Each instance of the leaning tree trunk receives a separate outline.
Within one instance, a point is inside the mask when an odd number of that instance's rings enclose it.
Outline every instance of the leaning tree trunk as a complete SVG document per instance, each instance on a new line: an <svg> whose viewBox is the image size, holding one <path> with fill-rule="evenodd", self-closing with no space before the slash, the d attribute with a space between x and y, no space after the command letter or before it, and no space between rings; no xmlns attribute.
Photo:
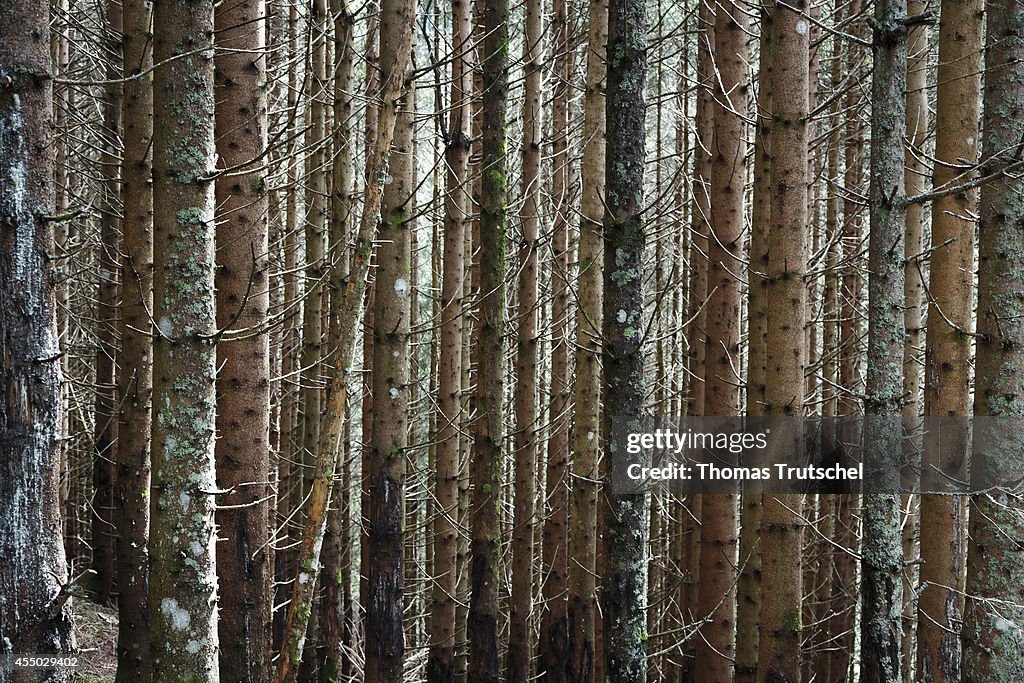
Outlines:
<svg viewBox="0 0 1024 683"><path fill-rule="evenodd" d="M868 334L865 443L883 455L876 463L883 470L875 473L880 491L865 492L863 546L861 565L863 588L861 627L861 683L899 683L901 677L902 579L903 565L900 484L898 461L901 455L899 420L903 398L904 284L904 238L905 228L903 140L906 128L906 0L885 0L875 3L873 42L872 115L870 154L871 159L868 304Z"/></svg>
<svg viewBox="0 0 1024 683"><path fill-rule="evenodd" d="M385 0L381 13L381 81L378 132L367 152L365 173L366 185L359 226L353 238L353 252L348 277L337 305L338 343L334 358L334 366L309 499L307 519L301 536L293 595L288 610L281 654L275 681L294 681L302 656L305 634L315 590L332 486L344 431L349 375L354 357L355 343L364 296L371 252L379 218L382 196L387 173L386 161L390 153L398 111L398 103L405 86L405 69L411 49L416 5L414 0Z"/></svg>
<svg viewBox="0 0 1024 683"><path fill-rule="evenodd" d="M607 139L605 166L607 187L604 227L604 252L608 259L604 270L603 335L605 342L603 357L605 396L604 434L608 437L619 420L637 428L644 406L644 358L643 271L645 238L643 208L645 113L644 83L647 69L647 14L644 0L613 0L609 5L608 36L608 75L606 111L607 128L616 133ZM610 473L604 482L608 492L607 525L604 540L607 574L603 576L602 597L605 673L608 683L640 683L646 680L646 507L644 494L619 495L611 490ZM606 472L611 473L617 468L608 463Z"/></svg>
<svg viewBox="0 0 1024 683"><path fill-rule="evenodd" d="M1024 476L1019 455L1019 420L1024 414L1024 378L1017 369L1024 363L1024 347L1021 343L1024 323L1020 315L1019 294L1024 288L1024 240L1020 229L1024 222L1024 190L1019 177L1000 177L981 187L977 357L975 416L997 416L997 424L984 425L993 436L986 449L975 446L972 467L986 472L1009 468L1004 477L1008 482ZM1024 537L1024 502L1018 492L982 493L972 498L967 585L968 600L963 635L963 680L967 683L1007 683L1024 680L1024 559L1024 550L1018 542L1009 542ZM1020 163L1020 143L1024 138L1024 86L1018 66L1024 61L1024 4L1003 0L990 0L986 5L987 35L982 157L987 160L986 173L1005 172L1011 163ZM1005 434L1010 437L1004 442L997 437Z"/></svg>
<svg viewBox="0 0 1024 683"><path fill-rule="evenodd" d="M270 409L270 344L266 327L269 306L268 209L262 158L267 145L266 61L263 25L266 19L264 0L232 0L218 6L215 18L217 49L216 143L220 166L226 173L217 180L217 325L225 334L218 343L216 475L219 489L227 491L216 517L221 539L216 552L221 605L218 637L225 645L220 654L221 677L263 683L273 674L270 649L271 631L273 557L269 535Z"/></svg>
<svg viewBox="0 0 1024 683"><path fill-rule="evenodd" d="M216 488L214 467L216 350L215 345L214 250L214 65L212 59L214 27L214 1L203 0L190 4L156 3L155 12L154 62L161 65L154 71L154 317L158 326L154 347L153 419L149 613L152 627L154 681L219 681L215 555L214 495Z"/></svg>
<svg viewBox="0 0 1024 683"><path fill-rule="evenodd" d="M59 443L61 423L60 368L53 281L49 256L53 249L53 224L49 217L54 211L53 160L50 144L52 121L52 79L47 3L2 2L0 10L0 128L0 172L5 190L0 205L0 348L0 381L6 396L0 403L0 456L5 468L0 480L0 591L5 605L0 614L0 640L4 658L9 654L70 654L72 649L71 622L65 605L68 595L63 586L67 576L59 508ZM21 670L14 675L13 681L68 681L66 671Z"/></svg>

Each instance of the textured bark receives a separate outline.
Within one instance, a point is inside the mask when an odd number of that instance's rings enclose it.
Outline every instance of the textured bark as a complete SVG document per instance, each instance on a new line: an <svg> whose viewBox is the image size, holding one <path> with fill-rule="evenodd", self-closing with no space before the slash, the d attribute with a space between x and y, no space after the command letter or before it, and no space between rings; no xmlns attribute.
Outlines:
<svg viewBox="0 0 1024 683"><path fill-rule="evenodd" d="M337 307L339 338L314 476L310 493L307 520L302 534L294 595L289 606L282 651L275 680L279 682L294 680L303 649L305 633L315 592L315 580L297 581L302 574L314 578L319 571L321 551L334 475L340 450L346 413L348 376L354 357L356 335L365 292L370 258L379 217L387 164L395 129L398 101L404 89L405 68L411 48L416 6L414 0L386 0L381 12L381 77L379 127L373 145L368 150L365 173L366 185L359 225L353 240L353 251L348 279Z"/></svg>
<svg viewBox="0 0 1024 683"><path fill-rule="evenodd" d="M554 53L552 123L552 176L551 185L555 211L552 241L553 263L552 267L553 295L551 314L552 329L550 403L548 415L550 434L547 446L546 491L547 508L542 533L542 591L544 604L538 641L538 676L548 683L564 683L567 679L569 627L567 594L568 588L568 527L570 420L569 412L572 387L569 367L570 339L569 303L571 251L569 237L572 184L572 163L569 153L569 96L574 60L570 50L570 8L567 0L556 0L553 7L554 37Z"/></svg>
<svg viewBox="0 0 1024 683"><path fill-rule="evenodd" d="M469 163L469 128L471 119L472 70L467 51L472 32L470 0L458 0L452 4L452 68L451 107L445 151L446 173L445 177L443 274L440 308L441 323L438 368L438 411L433 439L436 443L434 492L437 507L432 526L433 579L429 620L430 648L427 665L428 683L453 683L455 674L456 618L458 575L456 569L459 524L458 511L460 461L460 428L462 424L462 351L465 328L465 318L462 311L465 274L464 244L469 200L462 187L467 182Z"/></svg>
<svg viewBox="0 0 1024 683"><path fill-rule="evenodd" d="M508 89L508 6L506 0L496 0L483 6L482 85L482 120L479 267L480 272L478 358L470 477L472 484L470 508L471 532L470 566L471 590L467 629L469 641L468 680L473 683L498 680L498 591L501 533L499 526L499 492L502 484L504 363L506 214L507 208L506 112Z"/></svg>
<svg viewBox="0 0 1024 683"><path fill-rule="evenodd" d="M522 231L518 251L516 381L514 392L515 431L514 436L514 508L512 538L512 571L506 680L510 683L524 683L530 678L532 605L533 601L533 558L536 487L538 415L538 294L537 290L538 236L540 223L541 143L543 121L541 105L541 71L544 52L542 26L543 6L541 0L528 0L525 9L526 32L523 47L525 90L522 110L523 136L521 146L521 162L522 166L520 222Z"/></svg>
<svg viewBox="0 0 1024 683"><path fill-rule="evenodd" d="M870 208L868 308L868 343L865 415L880 418L866 422L865 441L889 457L881 462L883 491L864 494L864 525L861 564L863 592L861 626L861 683L899 683L901 676L903 554L898 469L900 431L891 426L896 422L890 418L900 415L903 396L904 287L905 281L903 240L905 229L903 141L906 129L906 71L907 65L906 0L885 0L874 5L873 45Z"/></svg>
<svg viewBox="0 0 1024 683"><path fill-rule="evenodd" d="M409 246L414 210L413 112L411 98L407 93L400 104L389 168L393 181L385 188L376 267L373 327L374 331L372 389L375 400L369 470L363 474L368 480L369 514L366 522L368 530L368 595L366 619L366 680L396 683L403 680L404 636L402 619L404 592L404 485L408 440L409 402L409 343L411 286ZM382 44L390 36L382 31Z"/></svg>
<svg viewBox="0 0 1024 683"><path fill-rule="evenodd" d="M803 324L806 309L807 197L807 115L809 71L808 22L800 12L805 8L802 2L793 7L776 2L772 12L772 53L761 58L772 58L772 150L787 150L772 157L769 237L772 245L768 263L768 322L765 407L768 415L801 416L804 397L805 346ZM761 619L757 679L758 683L800 682L801 598L801 554L803 530L800 495L783 495L765 495L761 535L763 584L772 588L762 593Z"/></svg>
<svg viewBox="0 0 1024 683"><path fill-rule="evenodd" d="M970 408L970 366L973 290L976 190L969 190L942 197L933 203L928 318L925 359L925 416L968 415ZM959 495L925 495L921 499L921 526L930 530L922 536L920 581L923 587L918 604L918 677L925 683L942 683L961 679L959 628L962 620L966 551L966 499ZM973 164L978 156L983 22L982 0L947 0L941 3L936 104L936 133L933 183L936 188L959 180L965 164ZM962 467L969 447L965 429L960 435L942 437L942 450L953 455ZM932 431L925 435L925 455L940 453ZM944 473L958 472L953 462L942 463Z"/></svg>
<svg viewBox="0 0 1024 683"><path fill-rule="evenodd" d="M0 83L0 176L5 191L0 204L0 348L0 380L5 396L0 403L0 459L4 464L4 475L0 477L0 592L6 604L0 615L0 642L4 642L4 654L72 654L71 623L62 586L67 576L59 509L60 370L53 277L48 254L53 250L53 224L45 218L54 211L53 158L50 146L53 97L47 3L4 2L0 8ZM16 682L69 681L68 671L19 670L11 679Z"/></svg>
<svg viewBox="0 0 1024 683"><path fill-rule="evenodd" d="M267 143L266 65L264 51L265 6L263 0L237 0L218 6L215 18L217 34L216 83L218 88L216 108L216 141L220 167L228 171L216 182L217 213L217 323L225 335L218 341L217 414L218 439L216 449L218 489L227 490L216 519L221 539L216 550L221 609L218 630L223 647L220 658L221 678L256 683L271 680L272 551L267 526L270 460L270 340L266 328L269 305L268 210L262 159Z"/></svg>
<svg viewBox="0 0 1024 683"><path fill-rule="evenodd" d="M647 68L647 14L644 0L614 0L609 3L606 123L616 134L608 137L605 156L606 192L604 227L604 252L607 258L603 286L603 359L605 398L604 434L610 434L613 420L638 421L644 408L644 333L642 276L645 239L643 215L645 81ZM610 683L640 683L646 680L646 508L644 495L608 495L604 550L607 564L602 583L602 607L604 626L604 678ZM610 482L606 479L606 490L610 492Z"/></svg>
<svg viewBox="0 0 1024 683"><path fill-rule="evenodd" d="M977 357L975 389L975 416L1000 416L1008 427L996 429L997 438L989 440L989 448L975 447L971 467L986 471L1011 469L1002 475L1009 481L1023 476L1019 454L1019 421L1012 419L1024 415L1022 376L1018 368L1023 360L1020 293L1024 288L1024 251L1021 234L1024 227L1024 191L1019 178L1000 178L981 187ZM1024 621L1024 551L1019 541L1024 531L1024 505L1018 492L1001 491L975 496L971 502L970 546L968 551L967 604L963 634L963 680L969 683L1007 683L1024 679L1024 635L1019 627ZM1024 84L1018 64L1024 59L1024 7L1021 3L992 0L986 4L987 31L982 158L988 160L986 171L998 172L1019 158L1020 142L1024 137Z"/></svg>
<svg viewBox="0 0 1024 683"><path fill-rule="evenodd" d="M152 627L154 681L219 681L214 506L215 477L214 464L216 349L212 339L216 329L214 289L214 75L213 52L214 2L201 1L188 4L156 3L154 23L162 29L154 38L154 63L163 64L154 71L154 314L158 327L154 357L153 421L149 615Z"/></svg>
<svg viewBox="0 0 1024 683"><path fill-rule="evenodd" d="M152 103L152 79L146 77L125 80L123 97L124 157L121 169L123 207L121 261L123 287L119 331L121 342L119 384L119 434L117 454L117 565L119 601L117 682L148 681L152 675L147 601L152 389L152 325L148 313L153 307L153 202L151 181ZM151 27L152 11L143 0L123 1L123 36L124 78L136 75L152 66L152 48L146 36Z"/></svg>
<svg viewBox="0 0 1024 683"><path fill-rule="evenodd" d="M584 106L583 154L581 162L581 195L577 290L575 366L576 370L573 433L572 486L570 492L568 557L573 558L568 569L568 600L569 636L568 680L575 682L594 681L596 603L597 501L598 462L601 439L600 419L601 383L603 247L602 226L604 187L605 129L605 89L606 67L602 47L607 43L608 9L607 0L590 0L588 20L586 83Z"/></svg>
<svg viewBox="0 0 1024 683"><path fill-rule="evenodd" d="M741 282L739 277L745 257L743 246L743 204L746 175L745 123L741 117L747 111L748 75L746 9L733 5L719 7L715 17L714 36L715 65L718 74L713 109L714 130L711 145L710 229L708 255L707 347L704 370L705 414L713 416L739 415L740 385L734 369L740 367L741 307ZM696 669L704 677L715 680L730 680L734 673L736 609L738 496L731 494L705 495L702 505L700 575L697 619L707 620L696 640Z"/></svg>
<svg viewBox="0 0 1024 683"><path fill-rule="evenodd" d="M348 246L351 236L353 209L355 126L353 119L353 71L354 65L353 32L354 17L348 12L342 0L331 0L330 8L334 18L333 119L332 141L334 146L329 217L329 235L331 266L329 281L331 300L329 315L327 350L330 358L337 352L340 341L339 306L349 268ZM342 449L341 476L335 479L324 544L324 559L320 579L323 583L323 600L320 606L320 626L322 634L321 675L327 681L346 680L352 674L353 664L351 654L353 630L351 589L352 585L352 537L350 490L352 475L352 455L355 449L350 438L345 437ZM346 403L346 432L350 432L353 412Z"/></svg>
<svg viewBox="0 0 1024 683"><path fill-rule="evenodd" d="M760 54L757 83L758 87L755 128L752 211L748 279L748 348L746 394L746 410L748 415L763 415L765 410L768 292L768 240L771 195L770 190L772 110L772 3L760 2ZM756 676L759 636L758 626L761 604L761 549L759 541L763 506L762 496L752 493L742 497L739 549L740 571L737 588L738 598L735 672L737 683L752 683Z"/></svg>

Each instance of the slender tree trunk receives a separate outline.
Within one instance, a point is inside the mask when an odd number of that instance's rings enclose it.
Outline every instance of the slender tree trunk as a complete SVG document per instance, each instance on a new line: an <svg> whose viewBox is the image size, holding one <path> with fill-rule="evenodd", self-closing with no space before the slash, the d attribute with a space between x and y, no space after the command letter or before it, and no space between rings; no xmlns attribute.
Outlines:
<svg viewBox="0 0 1024 683"><path fill-rule="evenodd" d="M154 681L219 681L214 506L215 477L214 466L216 349L211 339L216 330L214 287L214 65L212 59L214 27L214 2L203 1L190 4L156 3L154 25L162 28L154 37L154 62L162 65L154 71L154 314L158 327L154 357L153 425L149 611L152 630Z"/></svg>
<svg viewBox="0 0 1024 683"><path fill-rule="evenodd" d="M225 645L219 658L222 678L258 682L269 681L273 669L270 657L273 559L268 526L270 430L270 346L266 326L269 306L268 209L262 158L267 146L266 68L264 26L266 18L264 0L239 0L219 5L215 18L218 54L216 61L218 96L216 111L217 154L227 174L217 180L216 194L219 217L217 231L217 326L227 334L218 342L217 423L219 437L216 446L218 489L227 490L216 517L222 541L216 551L222 609L219 622L219 639ZM231 339L233 329L239 338Z"/></svg>
<svg viewBox="0 0 1024 683"><path fill-rule="evenodd" d="M114 82L104 86L101 163L106 175L101 192L100 241L97 257L99 269L99 284L96 299L96 335L94 417L94 458L92 472L92 523L91 534L93 583L98 599L104 603L111 602L115 581L114 497L118 423L116 415L118 298L118 237L121 231L121 214L118 146L121 138L122 98L122 84L117 82L122 73L122 7L120 2L109 1L106 7L107 33L108 39L105 43L108 79Z"/></svg>
<svg viewBox="0 0 1024 683"><path fill-rule="evenodd" d="M0 357L0 384L5 387L5 398L0 404L0 458L5 464L5 476L0 477L0 592L6 605L0 614L0 639L7 653L72 654L71 619L66 607L67 593L62 588L67 576L59 509L61 381L53 279L48 255L53 249L53 223L46 218L54 211L53 158L50 146L53 101L48 8L47 3L4 2L0 8L0 83L0 172L6 197L0 204L0 336L4 350ZM69 681L68 671L18 670L12 681Z"/></svg>
<svg viewBox="0 0 1024 683"><path fill-rule="evenodd" d="M520 218L522 233L519 246L516 381L514 393L514 410L516 415L514 484L515 498L512 538L512 568L508 656L506 680L512 683L525 683L530 676L530 627L533 598L533 540L535 511L538 416L538 336L537 321L538 295L537 291L538 237L540 218L540 175L542 126L541 93L541 72L543 56L542 7L540 0L529 0L526 7L526 32L523 57L525 76L525 90L522 113L524 131L521 150L522 165Z"/></svg>
<svg viewBox="0 0 1024 683"><path fill-rule="evenodd" d="M1015 369L1023 362L1018 294L1024 287L1024 254L1021 231L1024 220L1024 191L1019 178L1001 177L981 187L978 313L978 334L975 416L996 416L998 420L975 420L992 434L983 448L975 439L972 467L984 472L1001 471L1008 482L1024 475L1019 457L1019 419L1024 413L1020 372ZM1024 679L1024 638L1019 627L1024 621L1024 550L1018 541L1024 532L1024 504L1018 491L977 494L971 501L970 547L968 551L967 604L963 634L963 680L967 683L1007 683ZM1019 64L1024 58L1024 7L1021 3L992 0L986 3L987 35L982 154L988 172L1003 171L1020 156L1020 141L1024 139L1024 85L1020 78Z"/></svg>
<svg viewBox="0 0 1024 683"><path fill-rule="evenodd" d="M905 425L914 431L919 427L923 406L922 388L924 379L922 357L924 336L923 317L925 303L922 255L924 248L924 205L914 202L906 207L904 309L905 336L903 361L904 381L903 417ZM908 36L908 55L906 96L908 148L905 153L905 180L906 194L912 196L925 193L928 170L925 160L924 147L929 133L928 76L929 30L926 24L911 26ZM903 661L902 676L904 680L913 680L915 667L916 617L917 607L915 599L920 564L905 562L903 585L904 598L902 657ZM903 534L904 560L916 559L919 536L919 496L905 493L901 502L904 511ZM919 462L920 438L905 439L905 456L913 462ZM916 16L925 13L926 4L920 0L909 0L907 16Z"/></svg>
<svg viewBox="0 0 1024 683"><path fill-rule="evenodd" d="M121 371L119 375L119 440L117 452L117 572L119 579L118 662L117 683L145 682L151 678L150 631L147 602L152 388L152 328L149 313L153 305L153 201L151 181L152 104L153 98L152 82L147 78L125 80L123 97L124 157L121 168L123 207L122 234L122 298L119 325L121 344ZM151 29L152 11L143 0L124 0L123 7L124 78L139 74L152 66L152 50L146 35Z"/></svg>
<svg viewBox="0 0 1024 683"><path fill-rule="evenodd" d="M508 7L505 0L496 0L483 7L482 90L482 135L479 263L480 267L478 358L471 470L472 492L470 507L471 529L471 593L467 629L469 640L468 680L473 683L498 680L498 588L501 536L498 507L502 465L503 420L505 259L506 212L507 208L506 114L508 87Z"/></svg>
<svg viewBox="0 0 1024 683"><path fill-rule="evenodd" d="M542 589L544 605L538 642L539 659L538 676L547 683L565 683L568 671L569 639L568 604L568 530L570 419L571 381L569 367L570 339L570 258L569 235L572 192L572 163L569 153L569 95L574 62L570 37L570 6L566 0L557 0L554 5L554 50L552 123L552 192L555 212L552 241L552 267L553 295L551 313L552 333L550 403L548 414L550 433L547 448L546 487L547 512L542 533Z"/></svg>
<svg viewBox="0 0 1024 683"><path fill-rule="evenodd" d="M940 198L933 204L928 317L925 361L925 416L968 415L970 411L970 364L972 324L976 190L968 190ZM921 593L918 604L918 677L925 683L943 683L961 680L961 663L959 629L962 622L966 551L966 498L961 495L924 494L921 501L921 525L930 531L921 538ZM983 0L946 0L941 3L936 104L936 134L933 182L936 188L962 180L964 164L973 164L978 156L983 24ZM924 437L926 459L943 451L965 463L969 438L965 429L955 436L944 433L941 444L931 432ZM950 462L930 461L952 476L962 473ZM923 491L945 485L931 477L923 477Z"/></svg>
<svg viewBox="0 0 1024 683"><path fill-rule="evenodd" d="M614 0L609 3L608 38L608 75L606 116L607 126L616 133L608 138L605 159L607 185L604 230L604 253L610 257L604 272L603 331L604 340L603 359L606 412L603 426L606 437L611 434L613 420L626 420L629 425L639 419L644 409L643 287L642 282L645 236L641 211L643 207L645 82L647 67L647 14L644 0ZM602 588L605 675L608 683L640 683L646 680L646 507L644 494L615 495L606 477L608 507L604 543L607 565ZM608 474L616 469L607 464Z"/></svg>
<svg viewBox="0 0 1024 683"><path fill-rule="evenodd" d="M441 323L438 368L438 414L436 418L435 486L436 508L432 530L434 572L429 623L430 649L427 666L428 683L453 683L455 675L456 613L458 584L457 557L459 528L458 509L460 460L459 452L462 417L462 352L465 324L462 308L465 277L464 243L469 201L464 189L468 179L471 112L472 72L469 53L472 29L470 0L458 0L452 4L452 70L451 107L445 151L446 166L444 212L444 265L440 309Z"/></svg>
<svg viewBox="0 0 1024 683"><path fill-rule="evenodd" d="M805 346L803 324L806 308L806 292L807 156L808 145L806 124L809 80L808 20L792 7L777 2L772 10L772 52L761 57L772 59L772 150L787 150L771 158L770 238L772 246L768 263L768 328L766 360L766 415L801 416L804 397ZM765 494L761 529L763 585L772 587L762 593L757 683L800 682L801 601L801 555L803 528L799 495Z"/></svg>
<svg viewBox="0 0 1024 683"><path fill-rule="evenodd" d="M752 416L763 415L765 411L768 294L768 239L771 193L770 189L772 112L772 3L765 0L760 3L760 54L757 83L758 88L755 123L752 211L748 277L748 347L746 397L746 413ZM760 539L763 499L760 494L750 493L741 497L740 539L739 544L740 572L737 587L738 601L735 672L737 683L754 683L757 669L761 599L761 550Z"/></svg>
<svg viewBox="0 0 1024 683"><path fill-rule="evenodd" d="M720 6L715 16L714 39L715 64L718 75L713 110L714 129L711 145L710 227L708 257L707 349L704 369L705 413L712 416L738 415L740 407L740 379L734 372L740 365L741 312L741 283L738 276L745 258L743 246L743 203L746 178L745 116L748 95L747 20L745 7ZM699 596L697 618L708 620L696 641L696 671L711 680L730 680L734 674L736 609L738 496L734 494L705 495L702 505Z"/></svg>
<svg viewBox="0 0 1024 683"><path fill-rule="evenodd" d="M863 591L861 625L861 683L898 683L901 679L902 578L903 566L899 461L901 431L897 427L904 393L903 370L903 349L905 322L901 313L905 300L904 241L905 229L903 141L906 129L906 71L907 65L906 0L884 0L875 4L873 27L871 158L868 306L868 336L865 443L883 454L877 481L883 490L864 494L864 526L861 565Z"/></svg>
<svg viewBox="0 0 1024 683"><path fill-rule="evenodd" d="M578 262L575 365L576 369L573 438L572 484L569 503L568 580L568 616L570 627L568 667L568 680L574 683L588 683L594 680L596 604L596 571L598 504L597 480L601 431L600 427L602 328L603 239L605 131L605 88L606 66L603 48L607 41L608 19L608 0L589 0L587 55L581 183L580 232Z"/></svg>
<svg viewBox="0 0 1024 683"><path fill-rule="evenodd" d="M353 121L353 71L354 65L353 32L354 19L341 0L332 0L330 6L334 18L333 107L334 125L332 135L335 155L331 167L332 176L329 217L330 221L329 236L331 258L329 323L327 350L331 359L337 353L340 340L338 309L349 267L348 249L353 212L355 125ZM355 449L347 437L343 444L341 476L335 479L325 541L323 570L320 575L324 585L320 616L324 654L322 664L323 679L330 681L347 680L352 668L350 649L352 644L351 585L351 531L350 514L351 456ZM346 403L346 430L350 430L351 406Z"/></svg>

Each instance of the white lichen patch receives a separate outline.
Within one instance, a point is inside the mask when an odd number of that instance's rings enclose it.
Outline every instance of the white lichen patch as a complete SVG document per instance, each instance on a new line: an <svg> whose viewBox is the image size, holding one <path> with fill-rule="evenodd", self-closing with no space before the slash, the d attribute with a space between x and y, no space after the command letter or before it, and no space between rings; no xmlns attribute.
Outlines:
<svg viewBox="0 0 1024 683"><path fill-rule="evenodd" d="M204 547L197 541L192 541L190 544L189 549L192 554L197 557L203 555L204 551Z"/></svg>
<svg viewBox="0 0 1024 683"><path fill-rule="evenodd" d="M397 399L399 392L397 388L393 387L392 386L389 390L389 395L391 399Z"/></svg>
<svg viewBox="0 0 1024 683"><path fill-rule="evenodd" d="M190 623L190 615L186 610L180 607L175 599L171 598L164 598L161 603L161 612L169 619L171 627L177 630L183 630L187 629Z"/></svg>
<svg viewBox="0 0 1024 683"><path fill-rule="evenodd" d="M200 646L199 641L191 640L187 643L185 648L188 653L192 654L196 654L200 651Z"/></svg>
<svg viewBox="0 0 1024 683"><path fill-rule="evenodd" d="M796 22L795 29L798 34L802 36L807 34L808 30L808 25L806 21L801 19Z"/></svg>
<svg viewBox="0 0 1024 683"><path fill-rule="evenodd" d="M173 333L173 326L169 318L164 316L159 319L158 326L160 331L163 336L167 337L171 337Z"/></svg>
<svg viewBox="0 0 1024 683"><path fill-rule="evenodd" d="M408 290L408 284L404 278L396 278L394 285L394 290L398 296L405 296Z"/></svg>
<svg viewBox="0 0 1024 683"><path fill-rule="evenodd" d="M623 309L619 309L617 313L616 318L619 323L625 323L628 318L627 312Z"/></svg>
<svg viewBox="0 0 1024 683"><path fill-rule="evenodd" d="M298 579L299 583L304 585L304 584L308 583L309 579L309 575L302 571L299 575Z"/></svg>
<svg viewBox="0 0 1024 683"><path fill-rule="evenodd" d="M182 491L179 495L179 501L182 511L186 511L190 502L190 498L188 494Z"/></svg>

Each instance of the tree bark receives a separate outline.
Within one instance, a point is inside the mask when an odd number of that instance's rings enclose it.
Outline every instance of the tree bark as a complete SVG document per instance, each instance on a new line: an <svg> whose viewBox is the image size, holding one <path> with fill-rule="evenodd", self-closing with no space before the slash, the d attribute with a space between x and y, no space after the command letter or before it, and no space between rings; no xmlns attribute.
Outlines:
<svg viewBox="0 0 1024 683"><path fill-rule="evenodd" d="M219 89L216 106L216 140L220 166L226 172L217 180L217 323L223 335L218 342L217 429L219 436L216 447L218 489L227 490L216 516L222 541L216 551L221 604L227 607L220 612L219 639L225 645L219 658L222 678L258 683L271 680L271 629L273 556L269 538L270 404L270 343L267 322L269 305L268 204L262 158L267 146L266 64L264 26L266 18L264 0L239 0L219 5L214 19L217 33L216 84Z"/></svg>
<svg viewBox="0 0 1024 683"><path fill-rule="evenodd" d="M603 248L602 223L605 180L604 163L606 145L605 92L606 66L604 52L608 28L608 0L590 0L588 19L586 83L584 98L583 151L581 165L580 237L578 255L575 368L576 372L573 435L572 485L570 490L568 557L573 558L568 567L568 617L570 626L568 667L568 680L577 683L594 681L596 610L596 580L598 480L599 447L601 443L600 410L602 387L601 381Z"/></svg>
<svg viewBox="0 0 1024 683"><path fill-rule="evenodd" d="M976 441L971 466L981 471L1011 470L1001 475L1008 481L1022 476L1019 455L1019 419L1024 413L1022 377L1018 369L1022 360L1021 334L1024 323L1019 314L1018 293L1024 289L1024 254L1021 231L1024 220L1024 192L1019 178L1005 177L982 186L980 193L980 230L977 355L975 389L975 416L996 416L984 427L995 432L984 449ZM967 683L1007 683L1024 679L1024 638L1019 627L1024 621L1024 552L1018 540L1024 532L1024 502L1016 491L977 494L971 501L967 586L968 599L963 634L963 680ZM983 131L982 154L988 172L1001 171L1020 156L1020 142L1024 137L1024 88L1018 66L1024 58L1024 7L1018 2L991 0L986 3L986 34Z"/></svg>
<svg viewBox="0 0 1024 683"><path fill-rule="evenodd" d="M906 0L886 0L875 3L873 29L871 157L868 305L868 337L865 444L882 454L878 483L883 490L864 494L864 525L861 561L862 582L861 653L861 683L898 683L901 679L902 580L903 564L899 462L901 455L899 417L903 399L903 344L906 326L903 316L905 274L903 244L905 229L903 141L906 129L906 71L907 65Z"/></svg>
<svg viewBox="0 0 1024 683"><path fill-rule="evenodd" d="M125 80L123 97L124 157L121 168L123 209L122 232L122 296L119 328L121 343L121 371L119 375L119 433L117 455L117 566L119 598L117 683L147 681L152 677L147 593L148 565L153 340L150 314L153 304L153 201L151 175L152 110L153 92L150 77ZM146 37L151 28L152 11L143 0L123 1L123 77L137 76L152 66L152 49Z"/></svg>
<svg viewBox="0 0 1024 683"><path fill-rule="evenodd" d="M767 335L765 413L769 415L801 417L804 397L805 346L803 324L806 310L807 198L807 117L809 70L808 20L803 16L804 3L793 6L775 2L772 19L772 53L761 58L772 58L772 150L786 150L786 154L772 155L769 239L772 245L768 263L768 331ZM758 683L796 683L800 682L801 599L801 554L803 530L800 496L792 494L765 494L762 527L762 583L772 589L763 592L757 674Z"/></svg>
<svg viewBox="0 0 1024 683"><path fill-rule="evenodd" d="M603 360L605 396L604 433L607 439L616 419L634 425L644 410L644 333L642 277L645 239L643 215L645 83L647 67L647 16L645 0L613 0L609 3L606 122L615 135L608 137L605 157L606 189L604 227L604 252L608 260L604 269L603 330L604 339ZM605 679L610 683L640 683L646 680L646 507L644 494L618 495L611 491L610 475L606 474L607 512L604 546L607 564L602 587ZM607 473L616 469L609 464Z"/></svg>
<svg viewBox="0 0 1024 683"><path fill-rule="evenodd" d="M161 65L154 71L154 315L158 328L154 346L154 373L149 615L152 627L154 681L219 681L214 506L216 485L214 467L216 349L213 341L216 330L214 286L214 66L213 62L214 2L202 0L188 4L156 3L154 25L162 28L154 37L154 62Z"/></svg>
<svg viewBox="0 0 1024 683"><path fill-rule="evenodd" d="M0 593L6 605L0 614L0 639L7 654L72 654L71 622L63 586L67 576L59 509L61 382L53 277L49 255L53 249L53 223L47 219L54 211L53 158L50 146L53 101L48 4L5 2L0 7L0 83L0 176L6 189L0 205L0 346L0 384L5 387L5 399L0 402L0 458L5 464L5 476L0 477ZM19 683L49 680L60 682L70 680L67 671L18 670L11 679Z"/></svg>

